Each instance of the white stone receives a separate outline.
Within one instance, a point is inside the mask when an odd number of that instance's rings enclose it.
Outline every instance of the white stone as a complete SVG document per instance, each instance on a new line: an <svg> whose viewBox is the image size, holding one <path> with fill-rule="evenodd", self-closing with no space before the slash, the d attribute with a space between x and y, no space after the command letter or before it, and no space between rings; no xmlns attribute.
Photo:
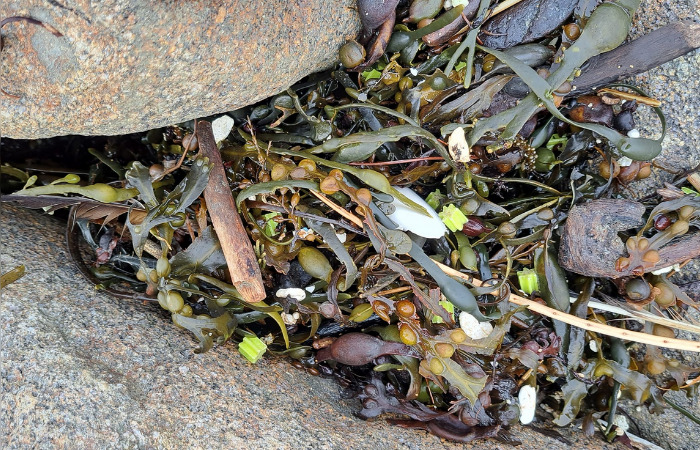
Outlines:
<svg viewBox="0 0 700 450"><path fill-rule="evenodd" d="M531 423L534 419L537 404L536 401L536 389L532 386L528 384L522 386L518 395L518 400L520 411L520 415L519 419L521 423L525 425Z"/></svg>
<svg viewBox="0 0 700 450"><path fill-rule="evenodd" d="M283 298L290 297L298 301L303 301L306 297L306 293L303 289L299 288L288 288L284 289L279 289L275 295L279 298Z"/></svg>
<svg viewBox="0 0 700 450"><path fill-rule="evenodd" d="M462 311L459 316L460 328L471 338L477 340L487 337L493 330L493 326L488 322L480 322L472 315L465 311Z"/></svg>
<svg viewBox="0 0 700 450"><path fill-rule="evenodd" d="M295 317L291 314L285 313L284 312L280 314L281 317L283 322L287 325L295 325L297 321Z"/></svg>
<svg viewBox="0 0 700 450"><path fill-rule="evenodd" d="M619 158L618 163L621 167L625 167L630 165L633 162L632 159L626 156L621 156L623 157Z"/></svg>
<svg viewBox="0 0 700 450"><path fill-rule="evenodd" d="M451 134L448 140L448 148L450 154L455 161L463 163L468 163L470 160L470 148L466 141L465 132L463 127L457 127Z"/></svg>
<svg viewBox="0 0 700 450"><path fill-rule="evenodd" d="M232 129L234 125L234 119L227 115L223 115L212 121L212 129L215 141L217 144L224 140L228 136Z"/></svg>

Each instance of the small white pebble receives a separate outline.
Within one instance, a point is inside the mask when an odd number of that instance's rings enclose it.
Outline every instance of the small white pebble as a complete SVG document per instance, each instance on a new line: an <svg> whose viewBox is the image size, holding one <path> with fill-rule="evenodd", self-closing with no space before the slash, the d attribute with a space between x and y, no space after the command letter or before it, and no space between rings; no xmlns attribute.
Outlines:
<svg viewBox="0 0 700 450"><path fill-rule="evenodd" d="M295 317L291 314L285 313L281 313L280 315L281 317L283 322L287 325L295 325L297 321Z"/></svg>
<svg viewBox="0 0 700 450"><path fill-rule="evenodd" d="M594 340L590 340L589 343L589 347L591 351L596 352L598 351L597 342Z"/></svg>
<svg viewBox="0 0 700 450"><path fill-rule="evenodd" d="M631 138L638 138L640 137L640 133L639 130L635 129L631 129L633 130L628 131L627 136Z"/></svg>
<svg viewBox="0 0 700 450"><path fill-rule="evenodd" d="M480 322L472 315L467 312L462 311L459 316L460 328L471 338L476 340L487 337L493 330L492 325L488 322Z"/></svg>
<svg viewBox="0 0 700 450"><path fill-rule="evenodd" d="M337 232L335 233L341 243L345 243L347 239L347 233L343 230L339 231L335 231Z"/></svg>
<svg viewBox="0 0 700 450"><path fill-rule="evenodd" d="M217 144L225 139L229 134L234 124L234 119L227 115L223 115L212 121L212 129L215 141Z"/></svg>
<svg viewBox="0 0 700 450"><path fill-rule="evenodd" d="M418 70L414 68L411 68L410 71L411 75L416 76L418 75Z"/></svg>
<svg viewBox="0 0 700 450"><path fill-rule="evenodd" d="M619 158L618 163L621 167L625 167L629 166L633 162L630 157L625 156L621 156L623 157Z"/></svg>
<svg viewBox="0 0 700 450"><path fill-rule="evenodd" d="M448 146L449 153L455 161L467 164L470 160L470 148L466 141L465 133L463 127L458 127L449 135Z"/></svg>
<svg viewBox="0 0 700 450"><path fill-rule="evenodd" d="M525 425L531 423L534 419L537 404L536 401L536 389L532 386L526 383L520 390L518 396L518 400L520 411L520 415L519 419L521 423Z"/></svg>
<svg viewBox="0 0 700 450"><path fill-rule="evenodd" d="M303 289L299 288L289 288L285 289L279 289L275 295L279 298L283 298L290 297L298 301L303 301L306 297L306 293Z"/></svg>
<svg viewBox="0 0 700 450"><path fill-rule="evenodd" d="M360 93L358 96L357 100L363 102L367 101L368 97L366 93Z"/></svg>

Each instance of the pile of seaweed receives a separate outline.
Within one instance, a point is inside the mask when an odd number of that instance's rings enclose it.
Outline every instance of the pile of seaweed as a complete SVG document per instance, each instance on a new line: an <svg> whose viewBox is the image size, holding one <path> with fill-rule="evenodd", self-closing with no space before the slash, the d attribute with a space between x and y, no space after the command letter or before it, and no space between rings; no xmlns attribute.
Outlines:
<svg viewBox="0 0 700 450"><path fill-rule="evenodd" d="M651 174L662 140L641 138L632 114L639 107L658 108L658 102L633 87L616 86L585 95L576 93L576 78L588 59L619 46L625 39L638 1L568 2L518 35L503 31L519 2L415 0L410 5L387 1L385 9L362 9L366 33L341 48L339 68L309 77L273 98L221 116L123 137L26 143L4 140L3 200L51 212L70 206L67 236L71 255L89 280L116 297L158 302L177 326L190 330L199 341L198 353L229 341L237 344L243 356L255 362L264 355L280 355L312 374L336 378L361 404L359 416L370 419L389 412L393 424L425 429L443 438L463 442L490 437L506 438L509 425L540 420L563 426L580 423L587 434L601 428L607 439L631 442L617 404L622 397L657 411L674 404L663 397L669 389L697 393L698 369L684 365L680 351L700 351L700 343L675 338L678 331L697 333L700 328L688 315L698 304L669 278L700 249L700 201L698 173L687 171L639 202L623 199L625 189ZM62 146L52 165L46 145ZM34 151L42 157L40 162L27 157Z"/></svg>

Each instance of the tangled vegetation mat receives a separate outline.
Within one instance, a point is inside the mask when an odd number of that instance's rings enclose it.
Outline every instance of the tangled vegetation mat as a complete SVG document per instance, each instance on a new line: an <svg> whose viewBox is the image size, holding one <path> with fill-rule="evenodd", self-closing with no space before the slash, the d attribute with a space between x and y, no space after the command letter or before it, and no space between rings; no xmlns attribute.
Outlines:
<svg viewBox="0 0 700 450"><path fill-rule="evenodd" d="M594 91L582 84L589 60L624 43L638 1L562 2L514 32L508 30L530 2L416 0L412 2L359 2L366 33L340 50L340 68L310 76L277 96L228 114L128 136L27 142L3 140L2 200L50 212L70 207L67 239L71 255L87 278L115 297L157 302L171 314L175 325L188 329L199 340L198 353L232 341L253 364L266 354L290 358L293 366L334 379L362 403L357 415L370 419L385 414L397 425L425 429L445 439L462 442L492 437L508 441L508 425L543 420L562 426L579 423L587 434L602 430L606 438L634 445L616 405L623 396L658 411L674 404L663 397L668 390L698 391L699 370L683 364L679 351L700 351L700 343L676 338L677 330L698 333L700 326L686 314L697 307L697 296L672 282L672 274L700 252L700 175L692 168L639 202L625 199L625 192L651 173L663 140L641 137L632 115L637 108L654 108L663 124L659 102L631 86L615 85ZM2 276L4 285L21 276L21 268Z"/></svg>

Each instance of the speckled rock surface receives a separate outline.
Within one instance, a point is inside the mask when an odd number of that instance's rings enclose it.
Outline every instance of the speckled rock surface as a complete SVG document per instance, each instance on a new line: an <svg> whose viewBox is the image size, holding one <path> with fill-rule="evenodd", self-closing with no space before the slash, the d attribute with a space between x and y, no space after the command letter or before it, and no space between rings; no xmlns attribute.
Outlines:
<svg viewBox="0 0 700 450"><path fill-rule="evenodd" d="M656 161L660 165L673 170L679 170L691 168L700 164L700 99L696 96L700 89L700 50L696 50L688 54L638 76L630 81L645 91L651 96L662 101L661 107L666 116L669 130L663 142L663 151ZM681 20L690 20L700 24L700 2L696 0L683 0L670 2L644 1L636 15L630 37L635 38L669 23ZM660 123L650 108L640 107L638 111L638 125L641 130L649 134L660 133ZM642 183L636 183L634 191L643 195L651 188L658 186L663 181L671 179L671 175L661 170L654 170L654 176Z"/></svg>
<svg viewBox="0 0 700 450"><path fill-rule="evenodd" d="M99 135L127 134L239 108L279 92L310 73L324 69L333 64L340 46L359 31L359 16L354 8L354 0L327 1L311 0L290 2L214 0L198 1L169 1L117 0L101 1L3 0L0 4L0 17L29 16L55 27L64 37L57 37L40 27L16 21L2 28L5 43L0 68L0 88L19 97L0 95L0 132L3 136L30 139L70 134Z"/></svg>
<svg viewBox="0 0 700 450"><path fill-rule="evenodd" d="M332 380L309 376L281 360L266 358L254 366L243 359L230 343L199 355L193 353L195 339L178 328L155 306L115 299L95 292L71 264L64 249L62 223L51 217L1 204L0 265L3 271L25 263L28 275L2 290L0 305L0 438L0 449L47 448L143 448L232 449L245 448L346 449L454 449L461 448L500 449L505 445L494 440L471 445L451 445L427 433L390 426L385 421L363 422L351 414L359 405L340 397L340 387ZM513 437L523 442L524 449L614 448L597 439L588 439L570 429L562 430L567 442L550 438L529 428L514 428Z"/></svg>
<svg viewBox="0 0 700 450"><path fill-rule="evenodd" d="M697 94L700 90L700 49L638 76L630 81L646 91L651 96L663 101L661 107L666 116L668 129L663 145L663 151L656 160L657 164L673 171L689 169L700 165L700 99ZM638 427L639 434L668 449L679 450L696 450L700 441L700 426L669 407L662 415L652 415L647 410L628 407L627 411ZM657 1L644 0L635 18L631 36L636 37L674 21L690 20L700 24L700 4L699 0ZM671 174L659 169L654 169L652 177L642 182L633 183L626 195L642 197L673 178ZM650 135L660 132L661 127L655 114L648 108L639 108L637 123L643 134ZM687 264L675 280L679 283L696 283L688 285L690 289L700 289L700 261L696 259ZM700 417L700 399L688 399L681 393L673 392L668 394L671 399ZM668 356L676 357L685 363L700 368L700 355L668 352ZM688 333L681 333L680 337L686 339L698 338ZM691 319L700 320L700 314L691 312Z"/></svg>

